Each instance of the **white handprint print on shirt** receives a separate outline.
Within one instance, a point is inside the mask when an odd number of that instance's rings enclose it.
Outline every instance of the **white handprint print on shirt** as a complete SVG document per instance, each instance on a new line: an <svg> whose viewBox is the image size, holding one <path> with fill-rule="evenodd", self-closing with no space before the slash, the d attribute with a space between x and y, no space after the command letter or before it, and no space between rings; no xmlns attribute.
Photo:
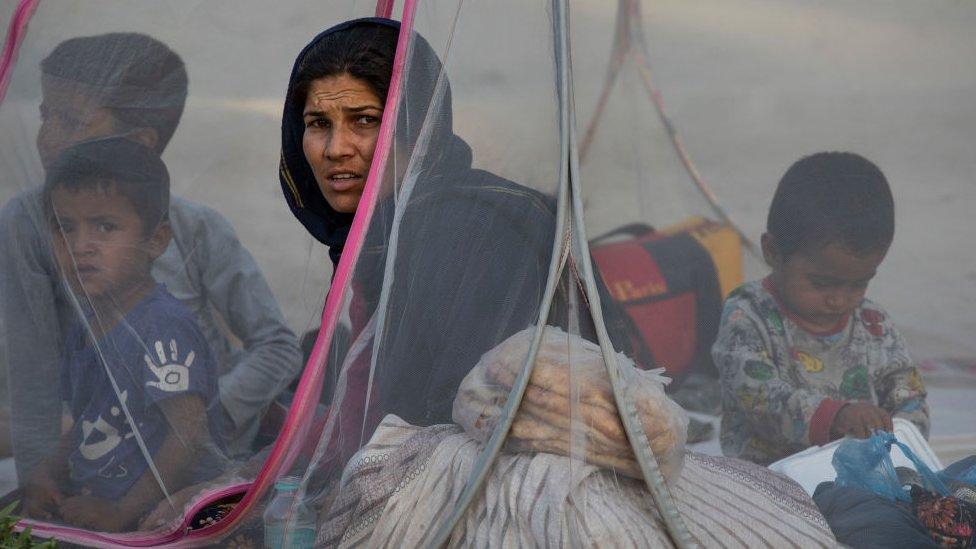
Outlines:
<svg viewBox="0 0 976 549"><path fill-rule="evenodd" d="M188 390L190 379L189 369L193 364L195 357L195 352L191 350L181 363L179 359L179 350L175 340L171 339L169 343L169 353L168 357L162 341L156 341L154 345L158 362L148 353L144 356L145 363L156 377L157 381L148 381L145 385L167 392L180 392Z"/></svg>

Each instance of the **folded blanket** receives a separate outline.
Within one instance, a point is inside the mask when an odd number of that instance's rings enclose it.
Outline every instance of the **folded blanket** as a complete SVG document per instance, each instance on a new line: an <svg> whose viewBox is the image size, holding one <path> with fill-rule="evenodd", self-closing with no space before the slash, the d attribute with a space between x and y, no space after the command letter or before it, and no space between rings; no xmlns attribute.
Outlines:
<svg viewBox="0 0 976 549"><path fill-rule="evenodd" d="M451 546L502 547L561 546L636 547L671 547L663 522L641 482L571 458L550 454L502 453L498 458L482 490L455 529L450 542ZM455 426L413 427L394 416L387 416L368 444L350 461L337 495L319 529L316 546L421 547L457 502L483 445ZM825 520L812 501L796 483L759 466L734 459L686 453L684 474L670 485L676 503L694 538L704 547L833 547L837 545Z"/></svg>

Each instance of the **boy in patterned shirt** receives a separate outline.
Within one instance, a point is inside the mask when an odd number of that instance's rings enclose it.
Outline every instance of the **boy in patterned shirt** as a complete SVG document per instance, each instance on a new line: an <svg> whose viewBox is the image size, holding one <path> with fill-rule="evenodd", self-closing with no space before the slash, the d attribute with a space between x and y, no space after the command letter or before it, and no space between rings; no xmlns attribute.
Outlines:
<svg viewBox="0 0 976 549"><path fill-rule="evenodd" d="M724 307L719 334L711 352L721 375L723 413L720 443L725 454L766 465L803 449L845 436L865 438L878 429L892 431L892 417L903 417L913 422L927 438L929 419L922 380L887 312L863 296L892 241L894 232L894 206L891 192L883 173L867 159L851 153L826 152L799 159L782 177L773 199L761 243L765 260L773 270L767 278L742 285L730 295Z"/></svg>

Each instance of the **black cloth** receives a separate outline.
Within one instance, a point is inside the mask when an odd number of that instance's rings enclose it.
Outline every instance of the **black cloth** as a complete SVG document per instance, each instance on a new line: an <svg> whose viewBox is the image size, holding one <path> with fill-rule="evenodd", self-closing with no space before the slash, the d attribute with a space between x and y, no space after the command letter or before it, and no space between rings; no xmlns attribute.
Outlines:
<svg viewBox="0 0 976 549"><path fill-rule="evenodd" d="M279 169L279 182L287 203L295 216L317 240L329 247L329 255L335 267L338 263L355 214L336 212L326 201L305 158L303 147L304 124L302 115L304 106L294 104L293 93L300 67L308 52L321 40L335 33L360 25L379 25L399 29L399 22L381 18L363 18L342 23L320 33L301 51L295 60L289 81L281 123L282 135L282 145Z"/></svg>
<svg viewBox="0 0 976 549"><path fill-rule="evenodd" d="M412 424L427 425L450 422L453 402L458 385L483 354L508 337L535 322L545 286L552 245L554 221L546 201L535 193L482 171L467 174L462 185L412 199L400 228L403 237L394 265L387 309L387 326L376 349L380 352L376 375L380 381L381 406L384 413L395 413ZM379 296L380 285L362 289L369 303ZM369 274L382 272L380 265L387 257L380 253Z"/></svg>
<svg viewBox="0 0 976 549"><path fill-rule="evenodd" d="M954 547L967 548L973 547L976 540L976 505L950 495L944 496L928 491L914 484L910 489L913 512L932 538L946 547Z"/></svg>
<svg viewBox="0 0 976 549"><path fill-rule="evenodd" d="M940 546L930 538L928 533L909 506L877 495L870 491L858 488L836 486L834 482L824 482L817 487L813 499L830 526L839 543L855 548L875 548L882 547L896 549L936 548Z"/></svg>
<svg viewBox="0 0 976 549"><path fill-rule="evenodd" d="M457 387L485 352L535 322L545 286L553 245L555 225L554 198L472 166L472 151L452 130L450 90L440 64L429 45L416 34L398 123L399 145L413 152L411 164L394 177L401 194L409 185L409 198L396 203L390 198L379 204L357 265L353 291L368 312L378 313L384 284L389 285L385 311L386 326L373 350L379 354L374 378L379 380L379 402L372 415L395 414L415 425L449 423Z"/></svg>

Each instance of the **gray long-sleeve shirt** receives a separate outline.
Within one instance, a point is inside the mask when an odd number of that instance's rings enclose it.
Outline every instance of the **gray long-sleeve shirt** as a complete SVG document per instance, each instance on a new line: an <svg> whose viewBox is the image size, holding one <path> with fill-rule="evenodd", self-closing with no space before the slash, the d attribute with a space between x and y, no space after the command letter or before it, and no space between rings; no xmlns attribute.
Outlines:
<svg viewBox="0 0 976 549"><path fill-rule="evenodd" d="M229 418L228 449L233 456L247 453L265 408L301 369L301 357L295 336L286 325L270 289L252 256L240 243L230 223L212 208L173 196L169 212L174 237L164 254L154 262L152 274L195 315L218 364L220 400ZM69 302L51 255L49 231L41 209L39 190L31 190L12 198L0 212L0 348L3 352L0 362L7 364L13 442L19 482L26 482L31 470L53 450L60 436L62 407L58 388L62 336L76 315ZM218 322L218 317L242 345L232 345Z"/></svg>
<svg viewBox="0 0 976 549"><path fill-rule="evenodd" d="M794 322L769 288L760 280L739 286L727 299L718 336L712 350L713 359L721 374L723 410L721 430L721 445L725 455L767 464L814 445L826 444L830 439L831 425L841 407L849 402L868 402L880 407L892 415L912 421L926 437L930 423L922 379L890 317L879 305L865 298L852 312L843 327L831 334L812 334Z"/></svg>

